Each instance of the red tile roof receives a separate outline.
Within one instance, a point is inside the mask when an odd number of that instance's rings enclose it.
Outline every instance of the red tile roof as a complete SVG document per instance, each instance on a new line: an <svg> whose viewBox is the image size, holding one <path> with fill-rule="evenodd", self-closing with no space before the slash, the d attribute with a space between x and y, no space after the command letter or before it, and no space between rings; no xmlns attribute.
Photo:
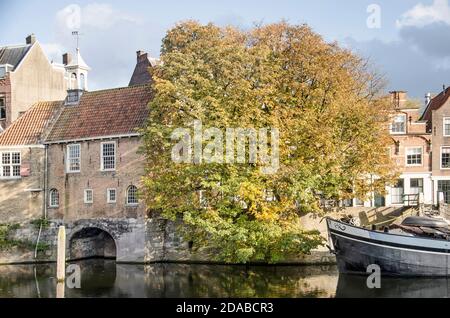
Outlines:
<svg viewBox="0 0 450 318"><path fill-rule="evenodd" d="M149 110L148 104L152 97L151 89L149 85L140 85L120 88L89 92L84 92L78 105L64 106L62 111L49 133L45 141L48 142L75 140L107 136L114 136L133 133L137 133L137 128L143 127L147 119Z"/></svg>
<svg viewBox="0 0 450 318"><path fill-rule="evenodd" d="M62 101L58 101L54 102L40 102L32 106L29 110L10 125L4 132L0 134L0 146L31 145L39 144L42 140L45 131L51 121L55 116L62 105Z"/></svg>
<svg viewBox="0 0 450 318"><path fill-rule="evenodd" d="M431 121L432 110L436 110L443 106L450 96L450 87L448 87L438 95L431 99L420 119L420 120Z"/></svg>

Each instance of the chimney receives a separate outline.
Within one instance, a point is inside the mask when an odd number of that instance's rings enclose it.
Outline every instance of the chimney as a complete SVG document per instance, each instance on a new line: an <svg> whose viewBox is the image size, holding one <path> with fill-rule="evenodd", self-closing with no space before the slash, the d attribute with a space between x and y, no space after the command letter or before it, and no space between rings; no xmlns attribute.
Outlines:
<svg viewBox="0 0 450 318"><path fill-rule="evenodd" d="M71 63L72 59L72 57L70 53L66 53L62 55L63 64L65 65L69 65L67 64Z"/></svg>
<svg viewBox="0 0 450 318"><path fill-rule="evenodd" d="M393 91L389 92L391 95L391 100L395 108L403 108L404 105L407 100L407 92L405 91Z"/></svg>
<svg viewBox="0 0 450 318"><path fill-rule="evenodd" d="M139 62L144 60L147 59L148 55L147 53L141 50L139 50L136 52L137 56L137 60L138 64Z"/></svg>
<svg viewBox="0 0 450 318"><path fill-rule="evenodd" d="M36 41L36 36L33 34L32 34L26 37L26 43L27 45L31 45L35 43Z"/></svg>
<svg viewBox="0 0 450 318"><path fill-rule="evenodd" d="M431 94L429 91L427 94L426 92L425 99L425 106L427 106L431 100Z"/></svg>

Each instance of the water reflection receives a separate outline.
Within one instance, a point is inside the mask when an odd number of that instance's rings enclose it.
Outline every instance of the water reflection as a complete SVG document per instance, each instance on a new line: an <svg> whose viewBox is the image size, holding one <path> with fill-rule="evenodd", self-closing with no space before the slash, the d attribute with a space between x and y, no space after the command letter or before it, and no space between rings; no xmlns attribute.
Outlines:
<svg viewBox="0 0 450 318"><path fill-rule="evenodd" d="M250 267L240 266L164 264L144 265L135 265L117 264L113 261L105 260L89 260L76 263L81 266L81 289L73 289L65 288L65 297L216 297L333 297L336 289L338 275L335 267L264 266L254 266ZM44 265L26 265L0 266L0 297L56 297L56 267L53 263Z"/></svg>
<svg viewBox="0 0 450 318"><path fill-rule="evenodd" d="M345 298L448 298L450 294L449 290L450 282L448 278L410 278L388 277L381 277L381 289L369 289L366 284L367 277L350 275L340 275L338 281L336 293L336 297Z"/></svg>
<svg viewBox="0 0 450 318"><path fill-rule="evenodd" d="M306 267L296 266L249 266L193 265L171 264L137 265L118 264L109 260L88 260L76 263L81 267L81 289L65 288L65 297L176 297L180 298L201 297L340 297L418 297L422 298L439 297L449 297L450 281L445 278L395 278L381 277L381 289L367 289L366 276L339 275L334 266L323 267L313 266ZM56 298L56 267L53 263L42 265L8 265L0 266L0 297Z"/></svg>

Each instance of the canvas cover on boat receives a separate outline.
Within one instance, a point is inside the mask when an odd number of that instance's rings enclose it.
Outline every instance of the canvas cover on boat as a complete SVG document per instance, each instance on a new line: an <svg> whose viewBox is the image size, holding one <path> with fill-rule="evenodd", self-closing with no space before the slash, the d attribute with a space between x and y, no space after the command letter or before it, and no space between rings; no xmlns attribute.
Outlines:
<svg viewBox="0 0 450 318"><path fill-rule="evenodd" d="M444 228L448 227L448 223L443 220L433 218L429 217L424 217L413 216L405 218L401 224L405 226L430 227L428 228Z"/></svg>

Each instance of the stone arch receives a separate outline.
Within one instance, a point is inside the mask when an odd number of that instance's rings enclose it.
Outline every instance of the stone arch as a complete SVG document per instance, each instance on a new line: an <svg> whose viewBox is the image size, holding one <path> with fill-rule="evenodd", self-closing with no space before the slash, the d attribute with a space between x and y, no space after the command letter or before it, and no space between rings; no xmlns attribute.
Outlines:
<svg viewBox="0 0 450 318"><path fill-rule="evenodd" d="M117 244L115 238L105 229L95 225L93 226L81 226L74 228L68 242L68 255L70 260L74 260L94 258L99 258L116 259L117 255Z"/></svg>

